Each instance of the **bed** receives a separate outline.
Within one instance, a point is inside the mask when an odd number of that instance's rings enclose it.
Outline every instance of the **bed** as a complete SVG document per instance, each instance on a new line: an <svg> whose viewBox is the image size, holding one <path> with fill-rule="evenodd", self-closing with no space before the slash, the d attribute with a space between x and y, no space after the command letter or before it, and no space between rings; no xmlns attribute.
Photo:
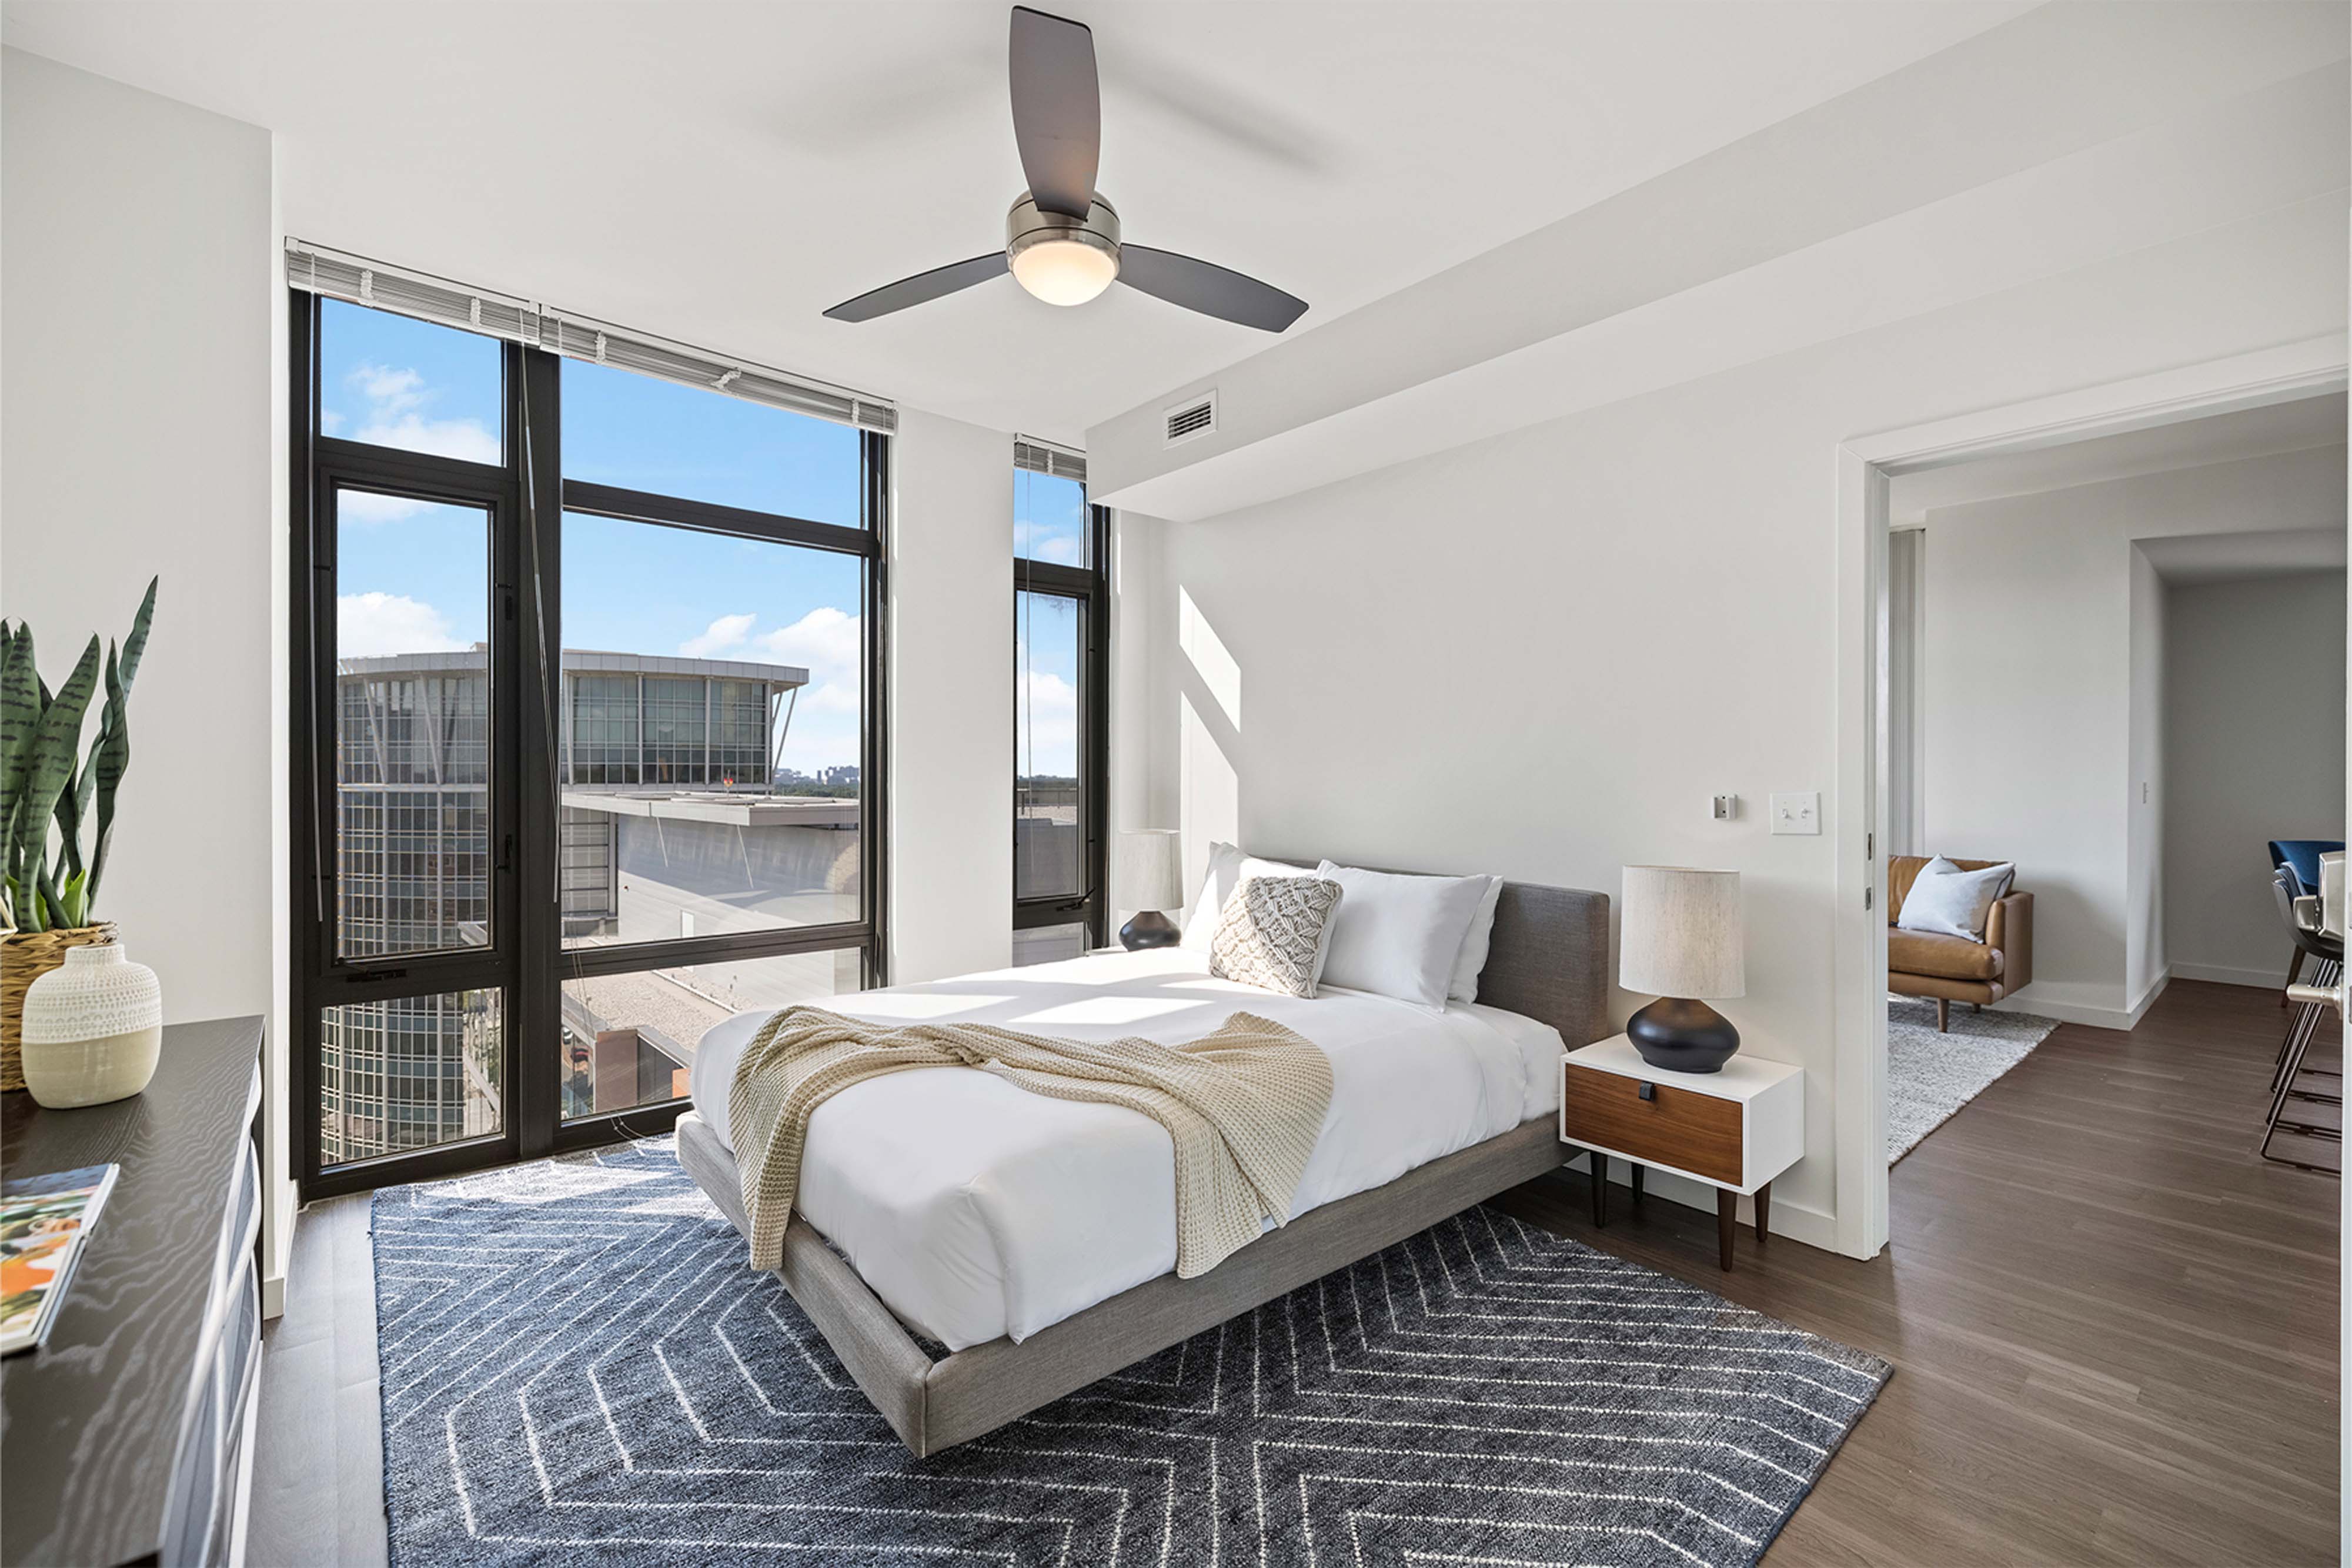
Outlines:
<svg viewBox="0 0 2352 1568"><path fill-rule="evenodd" d="M1166 1132L1135 1112L1034 1096L988 1074L950 1068L906 1072L858 1084L832 1097L811 1118L796 1213L786 1234L781 1279L893 1430L919 1456L960 1444L1559 1165L1557 1054L1606 1035L1608 898L1601 894L1505 883L1475 1004L1449 1003L1443 1015L1383 997L1328 988L1312 1001L1278 997L1207 977L1204 955L1185 947L1110 954L845 997L826 1005L854 1018L990 1022L1050 1035L1192 1040L1243 1009L1295 1028L1332 1058L1334 1099L1287 1222L1191 1281L1175 1277L1172 1173ZM739 1230L748 1229L724 1111L736 1060L766 1015L747 1012L711 1030L698 1047L691 1075L695 1106L677 1124L679 1161Z"/></svg>

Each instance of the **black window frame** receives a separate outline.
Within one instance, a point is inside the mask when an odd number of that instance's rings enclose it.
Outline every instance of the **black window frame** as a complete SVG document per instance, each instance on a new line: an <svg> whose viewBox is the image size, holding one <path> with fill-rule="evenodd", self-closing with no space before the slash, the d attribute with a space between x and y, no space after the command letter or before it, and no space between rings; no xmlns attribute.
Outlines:
<svg viewBox="0 0 2352 1568"><path fill-rule="evenodd" d="M889 437L860 429L862 526L853 528L565 479L561 475L562 358L551 351L500 340L504 461L500 467L352 442L320 431L320 338L325 296L289 288L290 580L290 741L293 1071L288 1075L302 1200L431 1178L667 1132L688 1104L680 1099L565 1121L562 1115L561 992L563 980L705 962L859 948L865 986L887 984L887 710ZM563 947L558 893L561 647L562 517L567 511L854 554L862 559L864 636L860 764L861 918L823 925L587 947ZM492 521L489 678L491 943L481 947L400 956L345 958L338 953L335 925L335 547L331 495L337 486L488 508ZM329 1166L322 1164L320 1044L326 1010L338 1005L480 988L502 992L503 1124L499 1133Z"/></svg>
<svg viewBox="0 0 2352 1568"><path fill-rule="evenodd" d="M1083 925L1088 949L1107 945L1108 909L1108 593L1109 509L1088 501L1086 511L1085 566L1073 566L1015 556L1016 661L1013 674L1017 715L1022 672L1017 665L1019 595L1027 592L1069 599L1077 603L1080 643L1078 708L1079 802L1082 890L1077 895L1052 894L1024 898L1018 893L1019 773L1008 781L1013 809L1008 814L1008 832L1016 836L1013 927L1016 932L1075 924Z"/></svg>

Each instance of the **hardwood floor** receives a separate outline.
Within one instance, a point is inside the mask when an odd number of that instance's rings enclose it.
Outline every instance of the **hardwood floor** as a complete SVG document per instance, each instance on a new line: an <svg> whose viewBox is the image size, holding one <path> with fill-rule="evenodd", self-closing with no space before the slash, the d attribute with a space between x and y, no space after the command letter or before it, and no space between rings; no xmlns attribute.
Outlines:
<svg viewBox="0 0 2352 1568"><path fill-rule="evenodd" d="M1619 1189L1606 1231L1591 1231L1586 1178L1576 1173L1529 1184L1498 1201L1523 1218L1685 1278L1751 1307L1889 1358L1897 1372L1768 1554L1769 1563L2317 1563L2336 1561L2337 1506L2337 1178L2260 1161L2254 1151L2273 1053L2286 1025L2272 992L2177 981L2131 1033L2063 1025L2033 1054L1930 1135L1892 1171L1890 1249L1866 1264L1783 1243L1759 1251L1744 1231L1737 1271L1715 1270L1713 1217L1656 1201L1633 1219ZM2319 1041L2332 1068L2341 1054L2332 1020Z"/></svg>
<svg viewBox="0 0 2352 1568"><path fill-rule="evenodd" d="M1497 1201L1522 1216L1892 1360L1896 1374L1769 1552L1771 1564L2158 1563L2290 1564L2336 1560L2338 1186L2336 1178L2259 1161L2253 1151L2273 1052L2286 1024L2273 992L2177 981L2131 1034L2067 1025L1894 1167L1890 1249L1866 1264L1783 1241L1759 1251L1743 1230L1737 1272L1716 1270L1714 1216L1653 1199L1636 1218L1617 1188L1609 1228L1595 1235L1581 1169L1526 1185ZM271 1331L265 1364L250 1556L253 1564L385 1563L371 1255L363 1196L311 1207L298 1230L288 1314ZM2340 1043L2332 1019L2314 1057L2339 1066Z"/></svg>
<svg viewBox="0 0 2352 1568"><path fill-rule="evenodd" d="M266 1331L247 1562L253 1568L334 1563L343 1568L384 1568L389 1557L383 1506L378 1359L369 1197L362 1193L306 1207L295 1230L286 1312Z"/></svg>

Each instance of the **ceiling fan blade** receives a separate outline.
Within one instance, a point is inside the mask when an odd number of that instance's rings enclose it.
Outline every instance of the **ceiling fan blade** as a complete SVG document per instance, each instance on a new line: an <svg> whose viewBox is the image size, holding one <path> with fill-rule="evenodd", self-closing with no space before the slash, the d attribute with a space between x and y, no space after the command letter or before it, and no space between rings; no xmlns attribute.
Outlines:
<svg viewBox="0 0 2352 1568"><path fill-rule="evenodd" d="M1184 308L1271 332L1281 332L1307 311L1307 304L1286 292L1237 272L1176 253L1129 244L1121 246L1118 281Z"/></svg>
<svg viewBox="0 0 2352 1568"><path fill-rule="evenodd" d="M853 322L867 320L924 303L1002 276L1008 271L1007 256L1001 251L936 268L888 284L831 308L823 313L826 318Z"/></svg>
<svg viewBox="0 0 2352 1568"><path fill-rule="evenodd" d="M1017 5L1012 12L1009 73L1013 118L1019 153L1033 200L1042 209L1073 217L1085 218L1094 200L1100 147L1100 105L1096 59L1090 29L1081 24Z"/></svg>

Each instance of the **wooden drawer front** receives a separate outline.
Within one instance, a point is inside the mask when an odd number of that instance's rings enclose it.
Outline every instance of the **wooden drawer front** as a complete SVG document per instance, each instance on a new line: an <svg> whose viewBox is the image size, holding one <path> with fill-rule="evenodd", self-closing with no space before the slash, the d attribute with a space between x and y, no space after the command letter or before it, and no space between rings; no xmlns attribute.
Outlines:
<svg viewBox="0 0 2352 1568"><path fill-rule="evenodd" d="M1564 1068L1562 1136L1569 1142L1599 1145L1643 1161L1668 1166L1737 1187L1743 1180L1742 1108L1738 1103L1657 1083L1649 1101L1641 1098L1642 1082L1617 1073L1569 1063Z"/></svg>

